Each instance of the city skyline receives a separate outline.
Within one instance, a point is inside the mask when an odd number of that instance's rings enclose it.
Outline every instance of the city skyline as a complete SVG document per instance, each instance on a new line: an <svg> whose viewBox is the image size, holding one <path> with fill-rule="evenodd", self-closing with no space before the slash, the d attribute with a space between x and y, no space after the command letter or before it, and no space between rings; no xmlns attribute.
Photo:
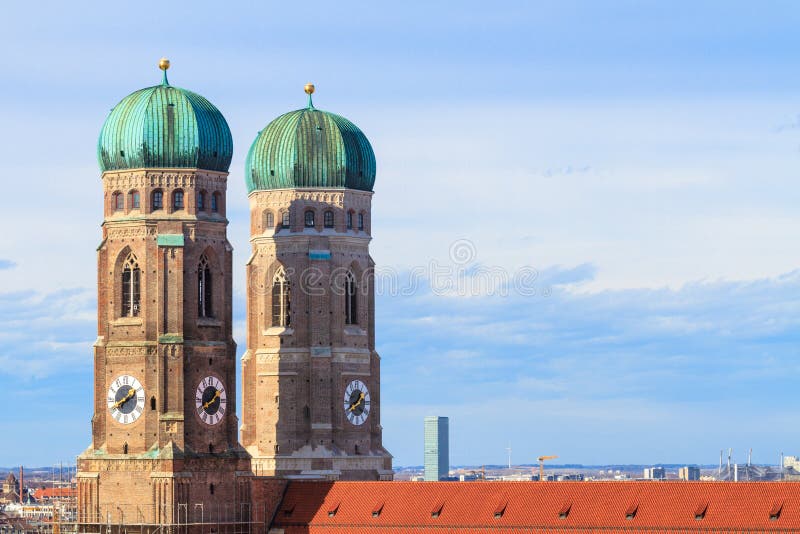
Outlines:
<svg viewBox="0 0 800 534"><path fill-rule="evenodd" d="M94 333L97 229L102 219L102 190L95 155L96 139L109 108L133 90L159 82L158 57L171 57L170 81L214 100L231 125L235 145L228 200L229 235L234 246L234 338L244 352L244 266L248 253L248 209L243 173L244 156L260 128L281 113L304 106L303 83L317 84L316 106L352 118L372 140L377 159L372 252L380 272L414 291L379 291L376 305L377 347L382 356L384 442L398 465L422 465L422 417L437 412L452 418L451 465L504 462L509 440L520 463L533 463L539 454L558 454L563 463L715 463L719 449L753 450L756 463L776 463L781 451L793 455L800 433L786 424L800 403L794 393L800 254L792 245L798 237L800 75L792 68L798 37L792 33L800 13L791 3L771 3L772 10L710 2L681 11L653 5L507 2L491 7L467 2L460 11L421 3L386 8L362 3L355 19L321 2L298 7L241 5L215 17L201 10L184 15L201 30L196 36L166 35L152 23L181 16L180 8L159 6L157 16L137 13L122 21L114 6L79 13L54 2L47 10L13 5L4 24L2 67L11 80L2 90L6 235L0 244L0 383L17 405L0 420L19 439L0 445L0 464L50 465L88 447ZM458 281L480 280L486 271L529 283L507 290L458 292ZM301 16L314 31L297 36L276 21ZM438 266L455 275L442 285Z"/></svg>

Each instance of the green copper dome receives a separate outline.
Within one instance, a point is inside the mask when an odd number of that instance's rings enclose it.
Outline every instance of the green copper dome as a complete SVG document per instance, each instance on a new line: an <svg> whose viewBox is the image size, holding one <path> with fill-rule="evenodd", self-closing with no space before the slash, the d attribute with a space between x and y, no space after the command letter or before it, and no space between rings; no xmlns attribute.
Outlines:
<svg viewBox="0 0 800 534"><path fill-rule="evenodd" d="M168 85L165 68L162 84L142 89L129 95L113 108L102 128L98 143L98 161L102 171L139 168L195 168L227 172L231 161L233 148L232 137L227 122L218 109L203 97L190 91Z"/></svg>
<svg viewBox="0 0 800 534"><path fill-rule="evenodd" d="M290 188L348 188L372 192L376 173L375 156L369 141L360 129L343 117L313 108L309 94L309 107L284 114L274 120L258 134L249 151L245 167L245 176L249 193L258 190Z"/></svg>

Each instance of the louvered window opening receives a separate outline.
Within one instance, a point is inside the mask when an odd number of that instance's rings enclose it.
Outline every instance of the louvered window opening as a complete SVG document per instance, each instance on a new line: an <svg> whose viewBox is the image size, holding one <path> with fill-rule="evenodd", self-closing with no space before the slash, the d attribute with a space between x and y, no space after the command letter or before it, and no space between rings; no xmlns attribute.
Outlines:
<svg viewBox="0 0 800 534"><path fill-rule="evenodd" d="M345 323L350 325L357 324L357 288L355 278L352 272L348 271L346 274L345 283Z"/></svg>
<svg viewBox="0 0 800 534"><path fill-rule="evenodd" d="M273 278L272 295L272 305L273 309L272 318L272 325L278 327L287 327L291 325L290 308L290 286L284 270L280 268Z"/></svg>
<svg viewBox="0 0 800 534"><path fill-rule="evenodd" d="M122 302L121 315L124 317L137 317L140 313L140 271L136 257L131 253L127 257L123 266L122 277Z"/></svg>
<svg viewBox="0 0 800 534"><path fill-rule="evenodd" d="M207 257L203 255L200 260L198 267L198 316L202 318L209 318L213 317L213 311L212 304L213 300L212 281L212 276L211 271Z"/></svg>

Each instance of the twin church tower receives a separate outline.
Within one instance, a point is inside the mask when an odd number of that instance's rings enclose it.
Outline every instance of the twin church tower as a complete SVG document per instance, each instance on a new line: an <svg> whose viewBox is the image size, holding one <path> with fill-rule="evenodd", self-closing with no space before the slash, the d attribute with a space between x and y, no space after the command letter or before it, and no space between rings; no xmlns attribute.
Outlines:
<svg viewBox="0 0 800 534"><path fill-rule="evenodd" d="M246 274L235 267L227 234L227 178L233 150L231 131L219 110L199 94L170 85L167 79L168 60L162 58L163 83L131 93L112 109L101 131L98 148L104 194L102 240L98 248L98 336L94 346L94 413L91 424L92 444L78 459L79 518L90 524L111 518L138 523L176 523L194 507L249 507L254 480L264 477L357 480L390 480L391 457L381 444L379 355L375 352L373 265L369 252L372 190L376 173L374 153L365 135L346 118L316 109L312 102L313 85L306 86L308 106L277 117L258 134L248 153L244 177L249 191L251 252L247 264L247 346L242 360L242 421L237 420L237 357L232 332L232 279Z"/></svg>

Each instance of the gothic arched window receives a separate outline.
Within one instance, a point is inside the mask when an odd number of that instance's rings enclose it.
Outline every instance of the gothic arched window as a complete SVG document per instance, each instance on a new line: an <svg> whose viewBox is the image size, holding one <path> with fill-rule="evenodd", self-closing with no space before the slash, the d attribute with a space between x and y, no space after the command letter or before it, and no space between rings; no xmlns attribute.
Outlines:
<svg viewBox="0 0 800 534"><path fill-rule="evenodd" d="M290 326L290 285L284 269L280 267L273 278L272 295L272 326L277 326L286 327Z"/></svg>
<svg viewBox="0 0 800 534"><path fill-rule="evenodd" d="M219 212L220 195L218 192L214 192L211 198L211 211L214 212Z"/></svg>
<svg viewBox="0 0 800 534"><path fill-rule="evenodd" d="M353 211L348 211L347 214L347 229L353 229L353 215L354 215Z"/></svg>
<svg viewBox="0 0 800 534"><path fill-rule="evenodd" d="M123 265L122 278L122 302L121 315L124 317L135 317L140 315L140 270L137 259L132 252L127 257Z"/></svg>
<svg viewBox="0 0 800 534"><path fill-rule="evenodd" d="M113 195L113 206L115 211L120 211L124 209L124 198L121 192L115 192Z"/></svg>
<svg viewBox="0 0 800 534"><path fill-rule="evenodd" d="M184 192L181 190L177 190L173 192L173 210L180 210L184 209Z"/></svg>
<svg viewBox="0 0 800 534"><path fill-rule="evenodd" d="M131 209L140 209L140 195L138 191L134 190L129 193L129 202Z"/></svg>
<svg viewBox="0 0 800 534"><path fill-rule="evenodd" d="M205 203L206 193L203 191L199 191L197 194L197 212L206 210L205 206L206 202Z"/></svg>
<svg viewBox="0 0 800 534"><path fill-rule="evenodd" d="M282 214L282 220L281 224L282 228L289 228L290 224L290 215L288 211L284 211Z"/></svg>
<svg viewBox="0 0 800 534"><path fill-rule="evenodd" d="M265 230L274 228L274 216L272 212L270 211L265 211L264 216L264 228Z"/></svg>
<svg viewBox="0 0 800 534"><path fill-rule="evenodd" d="M363 231L365 228L365 222L364 213L359 213L358 216L358 230Z"/></svg>
<svg viewBox="0 0 800 534"><path fill-rule="evenodd" d="M348 271L345 277L345 324L357 324L357 290L355 278L352 272Z"/></svg>
<svg viewBox="0 0 800 534"><path fill-rule="evenodd" d="M324 212L324 227L327 228L333 228L334 226L334 215L333 211L329 210L328 210Z"/></svg>
<svg viewBox="0 0 800 534"><path fill-rule="evenodd" d="M305 227L312 227L312 229L315 225L315 212L312 210L307 210L304 215L304 221Z"/></svg>
<svg viewBox="0 0 800 534"><path fill-rule="evenodd" d="M163 209L163 192L160 190L156 190L152 192L152 210L158 210Z"/></svg>
<svg viewBox="0 0 800 534"><path fill-rule="evenodd" d="M198 317L204 318L207 317L213 317L212 304L213 299L212 286L212 277L208 259L205 255L202 255L198 265Z"/></svg>

